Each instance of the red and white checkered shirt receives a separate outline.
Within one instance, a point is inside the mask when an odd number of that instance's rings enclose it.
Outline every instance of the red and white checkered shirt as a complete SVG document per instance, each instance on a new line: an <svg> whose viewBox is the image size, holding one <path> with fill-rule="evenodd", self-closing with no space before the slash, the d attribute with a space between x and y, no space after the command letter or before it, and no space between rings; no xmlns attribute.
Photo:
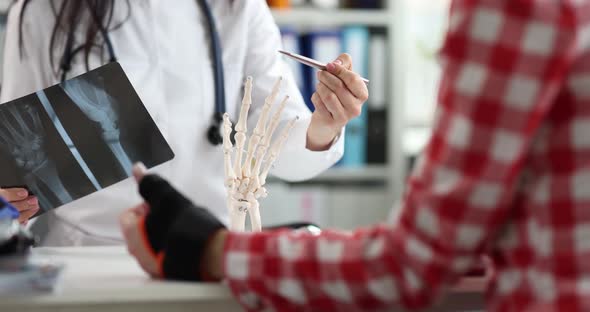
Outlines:
<svg viewBox="0 0 590 312"><path fill-rule="evenodd" d="M488 290L488 309L492 311L590 311L590 0L456 0L452 4L449 30L442 51L443 78L440 86L439 105L432 138L410 179L397 223L361 229L349 234L328 230L317 236L289 233L230 234L225 246L224 271L231 290L247 310L271 309L290 311L312 310L329 311L375 310L398 304L410 309L426 306L475 264L482 253L490 254L496 271Z"/></svg>

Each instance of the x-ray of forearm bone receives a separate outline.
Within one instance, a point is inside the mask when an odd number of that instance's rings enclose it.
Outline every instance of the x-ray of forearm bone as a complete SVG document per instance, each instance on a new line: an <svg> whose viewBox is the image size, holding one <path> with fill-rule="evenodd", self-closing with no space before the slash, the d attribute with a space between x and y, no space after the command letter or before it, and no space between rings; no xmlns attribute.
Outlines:
<svg viewBox="0 0 590 312"><path fill-rule="evenodd" d="M62 85L63 90L92 121L99 123L102 129L102 137L127 174L131 174L132 163L122 146L120 140L120 131L118 125L118 116L116 110L117 102L110 96L106 92L102 87L104 87L104 82L100 87L81 79L72 79L74 80L65 81Z"/></svg>
<svg viewBox="0 0 590 312"><path fill-rule="evenodd" d="M51 207L53 206L42 190L41 185L43 185L53 193L61 203L69 202L72 200L71 196L64 186L60 179L55 166L53 162L49 159L45 150L44 139L45 132L38 111L29 104L23 104L21 105L14 105L7 108L0 114L0 147L10 154L15 160L18 167L25 172L24 177L30 191L36 195L42 207Z"/></svg>
<svg viewBox="0 0 590 312"><path fill-rule="evenodd" d="M267 197L267 191L264 186L269 172L297 119L290 120L283 128L279 136L271 143L273 135L279 124L282 112L289 98L285 97L272 117L270 117L271 110L279 91L281 79L276 82L271 93L266 99L256 126L249 139L247 150L244 150L247 137L247 120L251 102L252 78L248 77L239 117L235 130L235 155L233 145L231 141L232 125L227 112L224 116L224 125L223 129L225 181L228 196L227 201L230 218L230 229L236 231L244 231L246 214L249 213L251 224L251 231L261 231L261 220L258 199ZM243 151L247 151L243 162Z"/></svg>

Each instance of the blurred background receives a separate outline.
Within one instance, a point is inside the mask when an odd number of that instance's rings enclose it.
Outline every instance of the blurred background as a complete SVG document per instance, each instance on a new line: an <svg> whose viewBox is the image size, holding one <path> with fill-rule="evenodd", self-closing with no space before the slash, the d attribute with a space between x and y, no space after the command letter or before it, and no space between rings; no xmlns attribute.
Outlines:
<svg viewBox="0 0 590 312"><path fill-rule="evenodd" d="M268 0L275 18L282 31L285 49L327 62L342 51L352 55L355 71L370 80L370 97L362 115L347 126L345 155L341 162L327 172L306 183L289 184L273 181L268 199L261 203L264 223L273 224L292 219L308 220L326 226L350 229L386 220L402 193L406 177L417 154L422 150L428 139L436 101L436 94L440 73L436 55L445 34L449 0ZM314 72L295 63L290 63L305 97L309 98L315 84Z"/></svg>
<svg viewBox="0 0 590 312"><path fill-rule="evenodd" d="M347 127L345 156L339 164L314 179L301 183L287 183L273 179L268 182L269 197L261 202L263 224L277 224L294 221L306 221L325 226L349 229L386 220L403 192L405 179L417 154L421 151L428 139L436 100L436 94L440 73L436 55L444 37L449 0L267 0L276 21L281 28L285 49L327 62L343 51L353 55L355 71L370 80L370 97L362 115ZM316 83L314 72L294 62L289 62L305 98L309 98ZM12 0L0 0L0 44L2 44L6 9Z"/></svg>

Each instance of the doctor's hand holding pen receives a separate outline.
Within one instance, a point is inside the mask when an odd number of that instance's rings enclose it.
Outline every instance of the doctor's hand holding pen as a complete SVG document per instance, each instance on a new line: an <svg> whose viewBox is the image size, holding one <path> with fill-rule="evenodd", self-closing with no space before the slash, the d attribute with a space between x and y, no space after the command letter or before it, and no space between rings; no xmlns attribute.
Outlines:
<svg viewBox="0 0 590 312"><path fill-rule="evenodd" d="M342 129L350 120L359 116L362 111L362 106L368 99L368 90L367 86L360 76L353 71L352 60L350 54L341 54L334 62L327 64L325 71L318 71L317 75L319 82L316 87L316 90L311 99L315 107L311 122L307 134L307 148L316 151L326 150L340 133Z"/></svg>
<svg viewBox="0 0 590 312"><path fill-rule="evenodd" d="M26 224L30 218L38 212L40 208L39 203L36 197L30 194L27 189L23 188L0 188L0 197L4 198L8 202L12 205L18 210L20 214L19 218L19 222Z"/></svg>

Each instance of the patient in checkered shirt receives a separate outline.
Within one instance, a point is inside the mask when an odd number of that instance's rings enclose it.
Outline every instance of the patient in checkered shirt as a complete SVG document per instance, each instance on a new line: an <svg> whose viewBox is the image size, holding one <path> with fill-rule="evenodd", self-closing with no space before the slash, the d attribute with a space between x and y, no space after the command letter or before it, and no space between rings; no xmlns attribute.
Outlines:
<svg viewBox="0 0 590 312"><path fill-rule="evenodd" d="M437 114L431 139L408 182L398 220L347 233L327 229L318 235L289 232L235 233L221 229L211 234L199 263L209 279L224 279L238 301L249 311L272 309L284 311L346 311L379 310L398 305L408 309L418 309L430 305L479 261L481 253L489 255L494 271L488 286L487 307L488 311L590 311L590 156L590 0L454 0L451 7L449 28L441 53L443 75L439 92ZM141 242L130 240L139 262L157 268L157 259L143 256ZM133 228L134 222L123 223L124 229Z"/></svg>

